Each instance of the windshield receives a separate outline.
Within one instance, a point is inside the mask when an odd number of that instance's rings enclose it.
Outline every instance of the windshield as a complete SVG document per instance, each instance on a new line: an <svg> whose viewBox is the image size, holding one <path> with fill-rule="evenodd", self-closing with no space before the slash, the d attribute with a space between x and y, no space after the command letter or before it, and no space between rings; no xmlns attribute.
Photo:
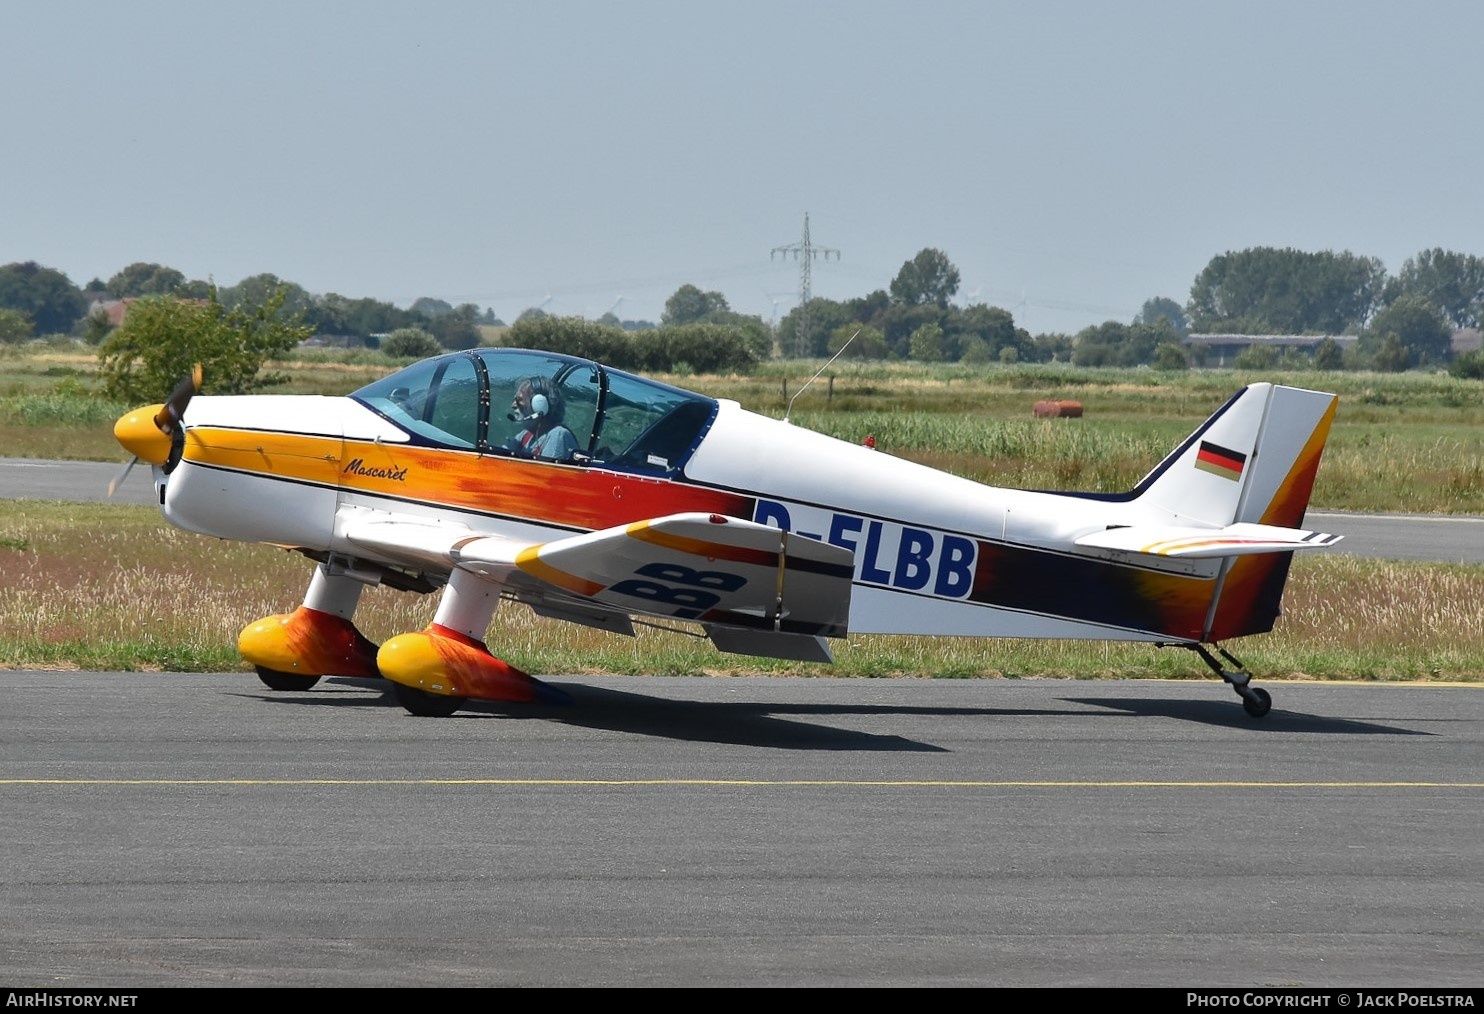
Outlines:
<svg viewBox="0 0 1484 1014"><path fill-rule="evenodd" d="M654 475L671 475L682 469L716 412L715 400L575 357L523 350L483 348L420 361L360 389L351 396L407 431L415 442L492 453L578 463Z"/></svg>

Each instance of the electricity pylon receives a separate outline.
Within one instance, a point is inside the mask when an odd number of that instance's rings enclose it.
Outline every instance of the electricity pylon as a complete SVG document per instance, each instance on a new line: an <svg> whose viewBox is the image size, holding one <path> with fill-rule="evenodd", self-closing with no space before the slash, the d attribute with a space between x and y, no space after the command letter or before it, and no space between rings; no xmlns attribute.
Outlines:
<svg viewBox="0 0 1484 1014"><path fill-rule="evenodd" d="M770 260L782 255L786 258L791 254L800 262L800 297L801 315L796 337L795 356L812 356L813 350L810 340L809 315L809 305L811 298L811 266L814 258L822 256L827 262L832 255L837 261L841 257L838 249L813 245L810 236L809 217L807 211L804 217L803 233L801 242L772 248Z"/></svg>

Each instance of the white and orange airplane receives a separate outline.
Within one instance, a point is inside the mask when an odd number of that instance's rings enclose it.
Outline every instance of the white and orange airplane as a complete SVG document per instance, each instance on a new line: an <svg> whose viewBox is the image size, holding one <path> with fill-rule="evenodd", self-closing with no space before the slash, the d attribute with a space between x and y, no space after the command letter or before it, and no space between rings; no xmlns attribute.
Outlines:
<svg viewBox="0 0 1484 1014"><path fill-rule="evenodd" d="M591 361L539 351L482 348L423 360L346 396L198 396L200 368L163 403L128 413L114 427L123 448L152 465L159 502L168 521L191 532L294 549L316 563L302 606L252 623L240 635L239 650L270 688L304 690L324 676L385 677L406 709L418 715L450 715L467 701L557 701L566 695L495 657L483 640L501 599L523 603L539 614L633 636L635 617L697 624L721 651L828 663L829 640L864 633L1137 641L1191 648L1235 691L1254 718L1268 713L1272 699L1220 642L1273 629L1293 552L1330 546L1340 538L1301 527L1338 398L1331 394L1259 383L1238 392L1126 494L1041 492L991 487ZM362 589L375 584L442 595L430 626L374 645L353 624Z"/></svg>

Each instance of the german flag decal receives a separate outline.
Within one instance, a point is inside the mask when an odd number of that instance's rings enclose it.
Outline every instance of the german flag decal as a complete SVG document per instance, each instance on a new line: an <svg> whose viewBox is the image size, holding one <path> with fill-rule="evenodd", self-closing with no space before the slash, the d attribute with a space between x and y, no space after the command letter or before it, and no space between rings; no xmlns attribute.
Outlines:
<svg viewBox="0 0 1484 1014"><path fill-rule="evenodd" d="M1246 455L1227 449L1206 441L1201 441L1195 465L1195 468L1236 481L1240 478L1246 462Z"/></svg>

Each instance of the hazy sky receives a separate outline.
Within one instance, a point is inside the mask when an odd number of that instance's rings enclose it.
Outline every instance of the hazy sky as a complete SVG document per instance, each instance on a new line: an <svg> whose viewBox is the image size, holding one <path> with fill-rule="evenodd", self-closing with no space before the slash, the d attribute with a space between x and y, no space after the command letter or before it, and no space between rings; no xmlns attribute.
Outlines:
<svg viewBox="0 0 1484 1014"><path fill-rule="evenodd" d="M266 271L311 290L408 304L421 295L480 305L511 322L523 309L658 321L665 299L685 282L723 293L734 310L779 318L798 302L799 261L771 251L800 242L807 212L814 244L839 253L813 262L813 294L842 300L887 288L903 263L925 247L940 248L961 271L960 301L1004 306L1034 334L1132 318L1150 296L1184 300L1213 255L1262 245L1378 256L1389 271L1433 246L1484 256L1484 3L1435 0L1092 2L716 0L314 2L0 0L0 263L34 260L84 284L142 260L228 285Z"/></svg>

